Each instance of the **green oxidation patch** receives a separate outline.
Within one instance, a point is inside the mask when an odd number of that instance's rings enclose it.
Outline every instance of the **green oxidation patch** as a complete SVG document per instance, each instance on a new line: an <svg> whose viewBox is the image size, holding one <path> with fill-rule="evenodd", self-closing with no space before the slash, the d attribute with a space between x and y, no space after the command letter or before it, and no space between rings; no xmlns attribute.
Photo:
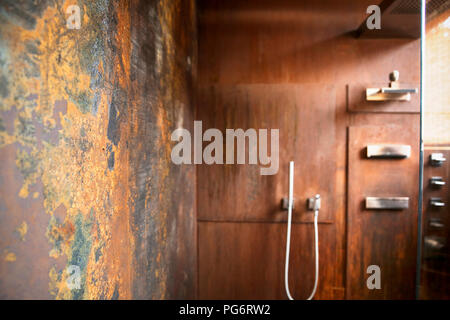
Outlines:
<svg viewBox="0 0 450 320"><path fill-rule="evenodd" d="M31 149L30 151L22 150L18 149L16 153L16 165L23 177L24 181L23 185L18 195L22 198L27 198L29 195L29 185L35 182L39 175L39 152L35 149Z"/></svg>
<svg viewBox="0 0 450 320"><path fill-rule="evenodd" d="M83 298L85 291L86 274L86 270L90 254L92 244L91 237L92 223L93 225L92 219L93 213L91 213L91 216L84 218L82 214L78 214L75 218L74 225L75 223L75 233L74 238L71 249L71 256L68 264L78 266L81 272L81 285L80 289L72 290L72 298L76 300L84 299Z"/></svg>
<svg viewBox="0 0 450 320"><path fill-rule="evenodd" d="M9 90L8 85L9 87L8 81L6 76L2 74L0 74L0 95L2 98L6 98L9 94Z"/></svg>
<svg viewBox="0 0 450 320"><path fill-rule="evenodd" d="M4 122L2 118L0 116L0 148L5 144L5 140L6 128L4 124Z"/></svg>
<svg viewBox="0 0 450 320"><path fill-rule="evenodd" d="M69 217L62 223L58 218L53 216L50 221L47 231L47 237L53 247L49 255L57 257L65 252L68 257L67 263L64 269L58 271L54 270L55 276L55 282L64 284L62 286L54 284L51 292L56 298L63 299L74 299L79 300L85 298L86 288L86 281L87 269L92 247L92 227L94 223L94 213L91 209L91 215L85 216L80 213L75 216ZM80 288L73 288L69 290L65 284L67 280L67 269L71 266L76 266L80 273Z"/></svg>
<svg viewBox="0 0 450 320"><path fill-rule="evenodd" d="M32 151L28 152L24 150L17 150L16 156L17 162L17 166L25 180L29 179L32 176L36 175L38 171L38 162L37 153Z"/></svg>
<svg viewBox="0 0 450 320"><path fill-rule="evenodd" d="M32 118L27 114L28 113L23 111L18 114L15 124L16 136L22 137L21 138L24 144L31 144L35 142L35 127L33 123Z"/></svg>
<svg viewBox="0 0 450 320"><path fill-rule="evenodd" d="M52 246L52 251L50 252L50 256L54 255L55 256L59 256L62 252L62 245L64 241L64 237L62 233L61 235L60 228L61 230L61 224L58 218L54 216L53 215L50 219L49 225L47 227L47 231L46 235L50 242Z"/></svg>

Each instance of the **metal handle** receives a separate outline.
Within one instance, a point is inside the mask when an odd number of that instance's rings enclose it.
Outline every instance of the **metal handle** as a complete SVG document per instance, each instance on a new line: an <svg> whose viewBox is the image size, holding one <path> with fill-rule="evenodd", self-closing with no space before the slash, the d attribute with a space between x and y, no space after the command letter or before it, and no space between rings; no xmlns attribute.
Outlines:
<svg viewBox="0 0 450 320"><path fill-rule="evenodd" d="M419 91L415 88L405 88L401 89L397 88L381 88L381 92L384 93L401 94L412 93L416 93Z"/></svg>
<svg viewBox="0 0 450 320"><path fill-rule="evenodd" d="M445 203L440 199L442 198L431 198L430 201L430 205L434 207L444 207L445 205Z"/></svg>
<svg viewBox="0 0 450 320"><path fill-rule="evenodd" d="M428 247L432 249L439 250L443 248L445 246L441 238L430 236L424 238L424 242Z"/></svg>
<svg viewBox="0 0 450 320"><path fill-rule="evenodd" d="M430 219L429 225L431 226L429 227L438 228L443 228L445 226L440 219Z"/></svg>
<svg viewBox="0 0 450 320"><path fill-rule="evenodd" d="M409 208L409 197L366 197L365 201L366 209L387 210L385 209L392 210L400 210Z"/></svg>
<svg viewBox="0 0 450 320"><path fill-rule="evenodd" d="M447 183L446 182L442 180L444 179L441 177L432 177L431 179L430 177L429 183L433 186L443 186Z"/></svg>
<svg viewBox="0 0 450 320"><path fill-rule="evenodd" d="M382 144L378 145L367 145L367 158L406 158L410 157L411 153L411 146L407 145Z"/></svg>
<svg viewBox="0 0 450 320"><path fill-rule="evenodd" d="M431 154L430 155L430 161L432 166L442 166L443 162L447 161L446 160L446 159L443 154L444 153L433 153Z"/></svg>

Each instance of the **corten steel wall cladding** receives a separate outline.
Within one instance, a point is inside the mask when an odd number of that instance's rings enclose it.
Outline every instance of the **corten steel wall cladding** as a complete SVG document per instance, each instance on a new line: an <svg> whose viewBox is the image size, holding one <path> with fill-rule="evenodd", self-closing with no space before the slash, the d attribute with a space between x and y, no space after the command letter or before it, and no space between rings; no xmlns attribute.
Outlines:
<svg viewBox="0 0 450 320"><path fill-rule="evenodd" d="M195 1L105 1L26 1L2 0L0 7L0 298L116 299L131 298L192 298L195 291L195 230L194 212L195 168L191 166L174 166L170 160L170 133L181 124L189 129L193 119L191 95L196 61ZM74 3L81 8L81 30L66 29L66 8ZM70 291L65 283L68 275L65 271L70 264L81 268L81 289Z"/></svg>

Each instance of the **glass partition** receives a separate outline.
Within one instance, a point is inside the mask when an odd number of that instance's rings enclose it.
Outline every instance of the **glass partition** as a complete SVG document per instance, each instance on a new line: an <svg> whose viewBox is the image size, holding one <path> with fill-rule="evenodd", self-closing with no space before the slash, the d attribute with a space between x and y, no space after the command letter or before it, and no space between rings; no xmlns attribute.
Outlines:
<svg viewBox="0 0 450 320"><path fill-rule="evenodd" d="M425 25L422 29L422 133L423 149L422 186L421 227L419 227L419 236L421 248L419 255L420 274L418 272L418 283L417 294L419 299L450 299L450 248L449 236L450 226L449 197L450 165L450 72L449 68L450 54L450 1L427 1L425 20Z"/></svg>

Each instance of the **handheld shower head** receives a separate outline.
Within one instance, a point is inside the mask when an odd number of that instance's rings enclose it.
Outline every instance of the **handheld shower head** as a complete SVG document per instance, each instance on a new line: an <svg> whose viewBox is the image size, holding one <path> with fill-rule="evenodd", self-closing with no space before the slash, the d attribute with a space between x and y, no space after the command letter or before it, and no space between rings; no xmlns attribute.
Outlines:
<svg viewBox="0 0 450 320"><path fill-rule="evenodd" d="M287 296L290 300L294 300L290 292L289 287L289 275L288 277L289 269L290 239L291 237L292 212L293 206L294 168L294 163L292 160L289 165L289 195L288 199L283 202L287 204L288 214L287 230L286 249L285 272L285 288ZM320 195L316 194L314 198L308 198L308 209L314 211L314 222L315 256L315 277L314 286L312 292L306 300L311 300L314 296L316 292L318 283L319 271L319 266L318 223L318 213L321 206L321 202Z"/></svg>

